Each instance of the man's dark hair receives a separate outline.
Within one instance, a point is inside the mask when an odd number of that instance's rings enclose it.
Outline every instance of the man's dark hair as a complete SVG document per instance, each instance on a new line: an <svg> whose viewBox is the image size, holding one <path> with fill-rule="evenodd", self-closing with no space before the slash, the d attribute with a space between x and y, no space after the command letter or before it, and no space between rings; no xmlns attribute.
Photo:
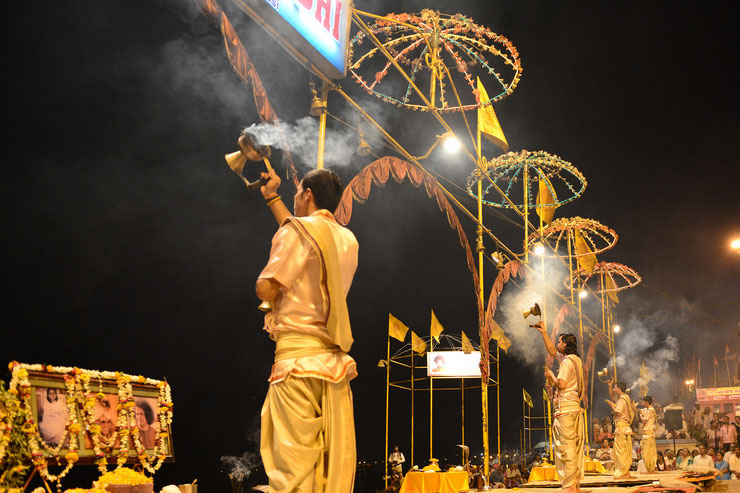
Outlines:
<svg viewBox="0 0 740 493"><path fill-rule="evenodd" d="M626 384L622 381L617 381L615 385L619 388L621 392L626 392Z"/></svg>
<svg viewBox="0 0 740 493"><path fill-rule="evenodd" d="M152 408L149 403L143 400L139 400L134 403L144 411L145 418L148 424L150 425L154 423L155 417L154 412Z"/></svg>
<svg viewBox="0 0 740 493"><path fill-rule="evenodd" d="M564 354L568 355L573 354L578 356L577 341L576 336L571 333L563 333L558 336L559 340L563 340L566 344L566 346L564 350Z"/></svg>
<svg viewBox="0 0 740 493"><path fill-rule="evenodd" d="M333 171L325 169L316 169L308 172L301 181L304 190L311 189L316 206L320 209L326 209L333 213L336 209L341 199L344 186L340 178Z"/></svg>
<svg viewBox="0 0 740 493"><path fill-rule="evenodd" d="M643 401L648 402L648 404L652 405L653 400L651 396L645 395L647 396L643 397Z"/></svg>

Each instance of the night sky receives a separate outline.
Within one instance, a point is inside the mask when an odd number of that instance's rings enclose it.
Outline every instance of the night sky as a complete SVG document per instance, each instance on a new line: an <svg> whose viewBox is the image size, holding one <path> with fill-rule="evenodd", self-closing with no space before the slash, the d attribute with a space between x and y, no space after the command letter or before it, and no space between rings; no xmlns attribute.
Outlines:
<svg viewBox="0 0 740 493"><path fill-rule="evenodd" d="M175 464L165 466L157 477L158 486L198 478L205 491L229 489L219 457L257 451L258 414L266 391L274 343L264 334L253 285L267 258L275 224L259 193L249 192L225 164L223 154L234 151L241 128L259 121L251 94L231 71L218 27L199 14L193 2L120 0L14 3L4 17L4 138L3 195L5 305L0 360L75 366L166 378L173 385ZM510 39L520 52L524 69L518 89L495 107L512 150L544 150L572 162L589 180L583 197L557 210L556 217L581 216L595 219L619 233L618 244L598 258L628 265L641 274L644 283L622 295L616 318L624 328L618 346L629 366L665 349L669 335L679 342L654 392L661 401L670 398L673 376L682 379L685 360L701 356L704 382L711 381L711 356L740 350L740 254L731 252L730 239L740 236L739 173L734 149L739 133L737 17L729 2L516 2L357 2L357 8L379 14L433 8L446 13L462 13ZM375 365L385 354L389 311L420 334L428 334L430 308L451 334L477 334L473 287L457 237L424 189L393 182L373 190L366 205L356 204L350 226L360 242L360 263L348 301L356 341L352 350L361 375L353 382L359 460L383 460L385 372ZM229 2L222 2L264 81L270 100L281 119L291 123L309 114L309 74ZM525 364L515 343L501 362L502 447L518 447L522 387L539 396L542 382L539 364ZM359 98L413 154L421 155L441 130L431 116L384 105L347 78L343 89ZM435 403L435 455L455 460L459 438L459 393ZM464 187L471 163L437 149L424 165ZM391 440L409 450L407 396L392 394ZM522 229L487 210L485 224L511 248L521 252ZM480 452L480 396L472 392L466 404L466 441ZM424 466L428 407L418 405L416 462ZM354 156L342 166L332 166L346 183L374 158ZM339 96L329 94L329 111L347 120L356 118ZM472 244L476 225L457 212ZM486 263L486 296L497 271ZM474 200L452 186L451 190L472 210ZM280 191L291 204L292 186L285 181ZM312 156L299 161L302 173L312 166ZM489 144L484 151L489 158L501 153ZM372 141L377 155L390 153ZM603 348L595 364L607 363ZM274 166L286 170L277 152ZM328 133L342 131L332 121Z"/></svg>

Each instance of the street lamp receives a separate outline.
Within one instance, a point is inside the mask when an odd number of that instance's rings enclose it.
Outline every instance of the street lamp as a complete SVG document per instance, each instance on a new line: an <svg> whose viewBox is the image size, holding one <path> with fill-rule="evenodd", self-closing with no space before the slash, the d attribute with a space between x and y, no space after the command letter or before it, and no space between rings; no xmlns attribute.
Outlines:
<svg viewBox="0 0 740 493"><path fill-rule="evenodd" d="M460 149L462 145L459 139L451 132L446 132L442 137L443 146L448 153L455 153Z"/></svg>
<svg viewBox="0 0 740 493"><path fill-rule="evenodd" d="M731 248L736 252L740 253L740 238L737 238L731 241Z"/></svg>
<svg viewBox="0 0 740 493"><path fill-rule="evenodd" d="M617 324L613 326L613 332L615 333L619 333L621 329L620 325Z"/></svg>

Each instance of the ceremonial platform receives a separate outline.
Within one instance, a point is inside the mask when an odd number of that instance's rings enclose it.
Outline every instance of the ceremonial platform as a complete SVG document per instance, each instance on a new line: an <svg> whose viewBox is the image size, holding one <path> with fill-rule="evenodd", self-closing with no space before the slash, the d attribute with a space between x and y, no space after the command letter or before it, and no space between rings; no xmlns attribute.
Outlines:
<svg viewBox="0 0 740 493"><path fill-rule="evenodd" d="M581 482L582 493L590 492L597 493L602 493L612 490L635 492L660 491L717 491L740 492L740 481L736 480L726 481L716 481L713 476L687 476L684 471L663 471L650 474L637 474L633 472L633 478L615 480L612 474L587 473ZM543 488L551 488L560 489L560 485L557 480L543 480L541 481L533 481L523 484L520 490L529 490L541 492Z"/></svg>

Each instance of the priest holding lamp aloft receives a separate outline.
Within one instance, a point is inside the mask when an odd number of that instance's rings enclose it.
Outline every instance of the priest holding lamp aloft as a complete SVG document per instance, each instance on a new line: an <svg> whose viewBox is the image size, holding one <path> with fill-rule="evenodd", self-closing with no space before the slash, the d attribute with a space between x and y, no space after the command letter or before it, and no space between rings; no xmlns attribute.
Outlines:
<svg viewBox="0 0 740 493"><path fill-rule="evenodd" d="M544 370L548 385L552 385L556 392L553 402L554 406L553 435L556 471L564 493L576 493L580 491L580 481L583 475L584 451L584 415L581 403L584 397L584 388L583 365L577 351L577 342L574 334L560 334L557 339L557 345L553 344L547 332L544 322L541 321L532 326L541 334L546 350L551 357L557 358L560 364L557 376L549 369Z"/></svg>

